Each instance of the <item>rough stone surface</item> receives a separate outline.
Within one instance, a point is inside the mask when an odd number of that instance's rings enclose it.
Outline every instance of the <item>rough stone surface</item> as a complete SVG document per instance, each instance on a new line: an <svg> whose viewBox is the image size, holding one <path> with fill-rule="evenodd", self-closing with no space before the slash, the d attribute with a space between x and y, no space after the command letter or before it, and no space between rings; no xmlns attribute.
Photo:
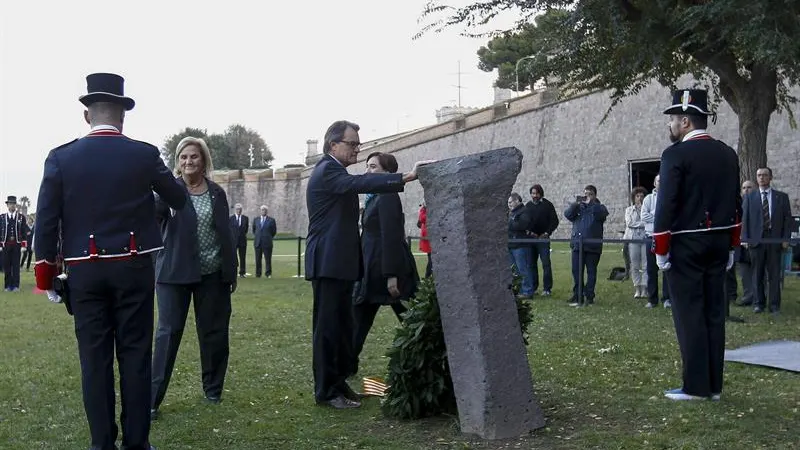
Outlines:
<svg viewBox="0 0 800 450"><path fill-rule="evenodd" d="M428 231L432 246L433 267L451 373L453 380L462 432L477 434L486 439L499 439L517 436L544 426L544 419L533 392L532 378L523 341L514 296L508 287L511 281L507 243L507 200L522 165L522 154L517 148L510 147L442 161L421 169L419 174L428 210Z"/></svg>

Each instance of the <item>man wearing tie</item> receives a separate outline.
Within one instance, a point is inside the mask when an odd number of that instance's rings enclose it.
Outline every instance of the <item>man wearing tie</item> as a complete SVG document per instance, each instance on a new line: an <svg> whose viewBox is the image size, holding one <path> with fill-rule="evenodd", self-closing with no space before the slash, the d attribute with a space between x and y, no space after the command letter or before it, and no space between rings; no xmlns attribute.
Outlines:
<svg viewBox="0 0 800 450"><path fill-rule="evenodd" d="M8 209L8 213L0 215L0 244L4 250L2 253L4 277L4 287L6 292L14 292L19 291L20 277L20 261L22 248L27 246L27 239L28 229L27 222L24 216L16 210L17 201L16 196L8 196L6 203Z"/></svg>
<svg viewBox="0 0 800 450"><path fill-rule="evenodd" d="M239 277L244 278L246 274L246 259L247 237L249 218L242 214L242 205L238 202L235 206L235 214L230 217L230 223L233 234L234 242L238 252Z"/></svg>
<svg viewBox="0 0 800 450"><path fill-rule="evenodd" d="M347 121L336 121L328 128L324 139L323 156L314 168L308 183L306 197L309 221L305 266L305 278L311 282L313 292L312 335L314 386L315 399L318 405L326 405L338 409L357 408L361 406L360 396L345 382L353 368L353 318L352 301L353 283L363 275L363 266L358 225L359 211L358 193L383 193L403 191L405 183L417 180L417 167L426 162L418 162L410 172L404 174L374 173L351 175L345 168L355 163L361 145L358 125Z"/></svg>
<svg viewBox="0 0 800 450"><path fill-rule="evenodd" d="M262 254L265 261L264 274L267 278L271 278L271 261L273 250L273 239L277 231L275 219L267 215L269 210L265 204L260 207L261 214L253 223L254 244L256 263L256 278L260 277L262 273Z"/></svg>
<svg viewBox="0 0 800 450"><path fill-rule="evenodd" d="M791 224L792 220L789 199L786 193L771 188L772 170L765 167L757 170L757 181L759 188L749 193L744 199L742 237L749 249L753 273L753 283L755 288L754 313L762 313L765 307L765 284L769 283L768 295L770 312L778 313L780 309L781 297L780 289L782 254L787 247L791 234ZM777 239L784 241L780 243L760 243L760 239Z"/></svg>

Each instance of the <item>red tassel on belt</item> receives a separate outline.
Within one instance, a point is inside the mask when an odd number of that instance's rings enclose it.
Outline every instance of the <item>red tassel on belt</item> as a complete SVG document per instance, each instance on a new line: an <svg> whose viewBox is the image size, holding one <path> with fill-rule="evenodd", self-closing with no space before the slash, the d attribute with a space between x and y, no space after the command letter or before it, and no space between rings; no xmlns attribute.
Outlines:
<svg viewBox="0 0 800 450"><path fill-rule="evenodd" d="M92 258L98 258L98 254L94 235L90 235L89 238L89 257Z"/></svg>
<svg viewBox="0 0 800 450"><path fill-rule="evenodd" d="M134 255L138 254L134 232L130 232L130 237L129 246L130 252L133 256Z"/></svg>

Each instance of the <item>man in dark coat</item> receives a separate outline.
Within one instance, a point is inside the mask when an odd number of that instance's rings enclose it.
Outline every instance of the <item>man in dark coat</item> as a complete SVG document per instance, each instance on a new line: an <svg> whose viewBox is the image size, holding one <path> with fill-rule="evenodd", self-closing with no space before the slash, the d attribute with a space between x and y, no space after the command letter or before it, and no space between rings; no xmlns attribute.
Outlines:
<svg viewBox="0 0 800 450"><path fill-rule="evenodd" d="M672 400L719 399L722 391L725 336L726 299L724 288L725 271L733 266L735 249L740 243L741 221L741 205L738 158L734 150L722 142L714 139L707 132L707 93L703 90L683 90L674 92L672 105L664 113L669 115L670 138L674 144L662 153L660 171L661 187L657 201L654 226L654 248L659 269L670 271L667 280L672 303L673 318L683 363L683 387L666 391L665 396Z"/></svg>
<svg viewBox="0 0 800 450"><path fill-rule="evenodd" d="M609 213L607 209L597 197L597 187L588 184L584 189L584 195L577 198L564 212L564 217L572 223L571 242L572 255L573 293L569 301L570 306L580 307L593 304L595 299L595 289L597 277L597 269L602 253L602 243L590 243L582 242L583 239L602 239L604 235L604 224ZM582 297L579 297L580 280L584 271L586 272L585 285L581 287ZM582 265L580 261L580 245L583 246Z"/></svg>
<svg viewBox="0 0 800 450"><path fill-rule="evenodd" d="M0 246L4 247L2 254L4 278L4 287L6 292L14 292L19 291L20 279L20 260L22 251L28 246L28 240L27 236L29 231L26 218L21 213L16 210L17 200L16 196L8 196L6 203L9 212L0 215Z"/></svg>
<svg viewBox="0 0 800 450"><path fill-rule="evenodd" d="M529 191L532 200L526 204L527 214L530 220L530 225L527 237L537 239L549 239L558 227L559 221L558 215L553 204L544 197L544 188L539 184L534 184ZM543 284L542 296L551 296L553 283L550 242L531 243L531 273L533 284L533 293L537 291L539 285L538 270L538 261L541 260L543 272L542 280Z"/></svg>
<svg viewBox="0 0 800 450"><path fill-rule="evenodd" d="M781 302L781 285L783 265L783 252L787 249L791 235L792 219L790 201L788 195L771 187L772 171L769 167L757 169L758 190L754 189L743 198L743 219L742 238L748 250L752 265L753 283L755 290L754 312L761 313L766 308L765 300L769 298L769 311L774 314L779 313ZM758 242L762 239L776 239L784 242Z"/></svg>
<svg viewBox="0 0 800 450"><path fill-rule="evenodd" d="M262 205L260 209L261 215L254 219L252 226L256 264L256 278L260 277L262 273L262 255L264 260L264 274L267 278L271 277L272 267L273 240L277 232L277 228L275 219L268 215L268 209L266 205Z"/></svg>
<svg viewBox="0 0 800 450"><path fill-rule="evenodd" d="M246 261L247 235L249 228L249 220L248 216L242 214L242 205L238 203L234 206L235 214L230 216L230 226L233 233L233 237L238 257L237 262L239 269L239 276L243 279L246 275Z"/></svg>
<svg viewBox="0 0 800 450"><path fill-rule="evenodd" d="M312 324L313 342L313 366L316 403L322 405L328 405L338 409L360 407L359 396L347 385L346 380L353 368L353 321L352 300L353 284L363 274L363 264L359 239L359 193L383 193L404 191L404 184L417 179L417 167L425 162L417 163L412 171L404 174L389 174L383 173L352 175L347 172L346 167L357 162L357 155L360 147L359 126L348 121L337 121L330 126L325 134L322 159L316 164L307 185L307 203L309 222L305 267L306 279L311 281L314 295Z"/></svg>
<svg viewBox="0 0 800 450"><path fill-rule="evenodd" d="M34 269L38 289L52 291L58 257L62 256L67 266L70 295L80 358L84 405L90 429L92 449L114 450L118 431L114 415L116 401L113 365L115 354L119 364L122 406L121 420L123 449L149 450L151 365L155 281L152 254L162 248L162 240L156 223L153 189L175 210L183 208L187 197L161 158L159 150L150 144L133 140L121 134L125 113L134 107L134 100L124 96L122 76L98 72L87 77L88 93L79 99L87 108L83 116L92 129L88 135L52 150L46 158L38 200L34 241L37 261Z"/></svg>

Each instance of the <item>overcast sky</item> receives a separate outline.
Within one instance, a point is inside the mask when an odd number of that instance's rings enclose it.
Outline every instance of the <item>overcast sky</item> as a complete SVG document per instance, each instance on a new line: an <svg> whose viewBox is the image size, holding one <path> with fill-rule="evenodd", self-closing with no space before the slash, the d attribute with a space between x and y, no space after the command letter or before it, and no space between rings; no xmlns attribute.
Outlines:
<svg viewBox="0 0 800 450"><path fill-rule="evenodd" d="M44 159L50 149L88 132L77 97L86 92L85 75L95 72L114 72L126 78L125 93L136 101L136 107L126 115L125 135L160 146L167 136L189 126L220 132L235 122L257 130L272 149L276 166L303 161L307 139L321 139L328 124L341 118L359 122L363 141L434 123L436 108L457 103L458 66L461 62L461 105L479 107L491 105L494 74L478 70L476 50L487 41L459 36L455 30L411 40L422 25L417 22L426 0L363 0L258 2L233 0L206 2L175 0L124 2L73 0L47 2L4 2L0 28L2 55L0 62L0 197L29 195L35 208Z"/></svg>

